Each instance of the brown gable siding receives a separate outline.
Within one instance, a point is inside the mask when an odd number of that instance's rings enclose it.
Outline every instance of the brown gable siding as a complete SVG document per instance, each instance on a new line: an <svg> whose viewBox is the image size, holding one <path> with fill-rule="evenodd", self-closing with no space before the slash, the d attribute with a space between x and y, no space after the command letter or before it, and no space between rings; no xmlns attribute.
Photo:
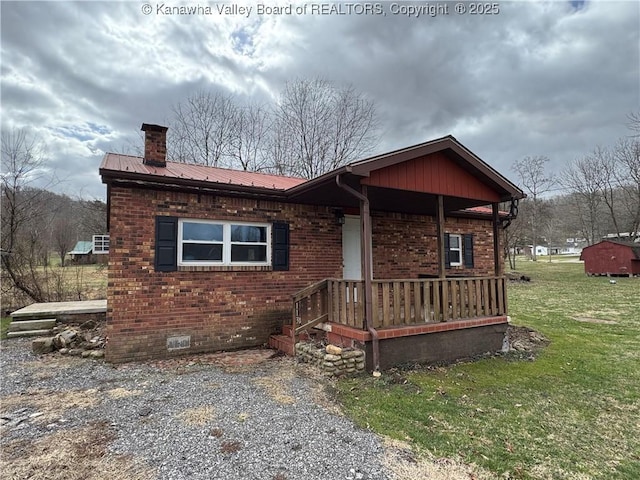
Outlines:
<svg viewBox="0 0 640 480"><path fill-rule="evenodd" d="M369 177L361 180L361 184L397 189L446 195L481 200L489 203L501 201L499 195L495 190L481 182L478 178L457 164L442 153L439 152L372 171Z"/></svg>

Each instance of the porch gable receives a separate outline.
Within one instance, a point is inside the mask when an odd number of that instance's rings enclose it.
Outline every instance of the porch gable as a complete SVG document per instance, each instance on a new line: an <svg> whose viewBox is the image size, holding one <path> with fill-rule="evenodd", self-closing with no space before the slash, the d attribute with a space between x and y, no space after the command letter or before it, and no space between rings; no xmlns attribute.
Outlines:
<svg viewBox="0 0 640 480"><path fill-rule="evenodd" d="M362 178L361 183L364 185L448 196L478 200L487 203L501 202L500 194L493 188L480 180L478 176L461 166L442 152L433 153L371 171L368 177Z"/></svg>

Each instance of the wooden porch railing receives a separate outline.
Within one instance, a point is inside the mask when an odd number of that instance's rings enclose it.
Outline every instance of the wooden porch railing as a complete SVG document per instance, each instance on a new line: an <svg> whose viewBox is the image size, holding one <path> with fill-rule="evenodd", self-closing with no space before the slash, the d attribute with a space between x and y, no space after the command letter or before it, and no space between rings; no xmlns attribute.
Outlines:
<svg viewBox="0 0 640 480"><path fill-rule="evenodd" d="M328 283L330 280L326 279L307 287L293 295L293 331L292 333L294 337L301 332L318 324L325 321L329 321Z"/></svg>
<svg viewBox="0 0 640 480"><path fill-rule="evenodd" d="M473 278L444 279L372 280L372 312L374 328L441 322L480 317L506 315L507 311L506 285L503 277L471 277ZM294 322L296 334L323 321L329 321L359 328L364 328L364 302L363 281L327 279L308 287L294 295Z"/></svg>

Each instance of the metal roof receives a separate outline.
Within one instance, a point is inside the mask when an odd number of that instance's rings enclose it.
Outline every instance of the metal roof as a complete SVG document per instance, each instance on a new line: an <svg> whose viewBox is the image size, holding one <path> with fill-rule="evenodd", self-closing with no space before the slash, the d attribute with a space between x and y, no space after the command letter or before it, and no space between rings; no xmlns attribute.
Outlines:
<svg viewBox="0 0 640 480"><path fill-rule="evenodd" d="M283 191L307 181L301 178L289 177L260 173L235 170L201 165L170 162L166 162L166 167L159 167L144 164L141 157L107 153L104 158L100 167L101 174L109 174L109 172L118 172L128 174L143 175L149 178L155 177L160 180L170 180L202 182L225 185L232 185L248 187L254 187L279 191Z"/></svg>
<svg viewBox="0 0 640 480"><path fill-rule="evenodd" d="M362 179L370 176L371 172L389 167L441 151L446 157L472 174L476 179L496 192L501 202L526 197L520 189L463 146L452 135L438 139L351 163L310 180L305 179L183 163L167 162L165 167L146 165L141 157L107 153L99 169L104 183L144 184L157 188L195 189L199 191L221 191L236 195L261 197L301 203L340 207L358 207L358 200L337 185L337 180L358 190ZM425 192L370 186L368 194L372 208L376 209L421 214L434 214L436 192ZM487 205L487 199L447 195L444 204L446 213ZM476 210L475 214L487 214Z"/></svg>
<svg viewBox="0 0 640 480"><path fill-rule="evenodd" d="M93 242L91 241L78 241L75 246L73 250L68 253L72 255L88 254L92 252L93 248Z"/></svg>

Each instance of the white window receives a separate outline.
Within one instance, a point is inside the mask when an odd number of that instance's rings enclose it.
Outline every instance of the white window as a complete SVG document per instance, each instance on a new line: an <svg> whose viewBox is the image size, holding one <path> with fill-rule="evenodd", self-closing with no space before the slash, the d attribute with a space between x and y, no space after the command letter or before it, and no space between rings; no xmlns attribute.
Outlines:
<svg viewBox="0 0 640 480"><path fill-rule="evenodd" d="M109 235L93 235L93 254L109 254Z"/></svg>
<svg viewBox="0 0 640 480"><path fill-rule="evenodd" d="M449 251L449 262L451 266L462 266L462 236L455 234L449 234L449 246L448 244Z"/></svg>
<svg viewBox="0 0 640 480"><path fill-rule="evenodd" d="M178 265L270 265L270 224L254 224L181 219L179 223L178 236Z"/></svg>

